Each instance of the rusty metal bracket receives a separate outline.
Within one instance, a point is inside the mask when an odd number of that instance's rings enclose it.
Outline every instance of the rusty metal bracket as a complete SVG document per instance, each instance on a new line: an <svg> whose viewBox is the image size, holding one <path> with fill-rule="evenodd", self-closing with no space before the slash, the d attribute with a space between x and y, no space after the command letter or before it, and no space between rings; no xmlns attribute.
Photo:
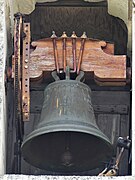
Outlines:
<svg viewBox="0 0 135 180"><path fill-rule="evenodd" d="M73 61L73 72L76 72L77 65L76 64L77 55L76 54L76 41L77 37L74 31L73 32L73 33L71 37L72 39L72 47Z"/></svg>
<svg viewBox="0 0 135 180"><path fill-rule="evenodd" d="M65 32L64 31L61 37L62 38L63 38L62 42L63 40L63 69L65 73L66 71L66 63L67 65L66 58L66 42L67 36Z"/></svg>
<svg viewBox="0 0 135 180"><path fill-rule="evenodd" d="M54 31L51 33L53 33L51 37L52 38L53 46L54 54L54 58L56 66L57 73L59 73L59 66L58 57L57 44L56 39L57 37Z"/></svg>
<svg viewBox="0 0 135 180"><path fill-rule="evenodd" d="M23 121L29 121L30 107L30 98L29 81L29 65L30 49L30 23L24 23L23 30L23 31L25 34L25 36L23 40L23 50L22 67L22 109L23 117Z"/></svg>
<svg viewBox="0 0 135 180"><path fill-rule="evenodd" d="M79 55L78 61L77 74L79 74L80 70L83 57L84 47L86 38L87 38L85 31L81 37L82 41L81 40L81 45Z"/></svg>

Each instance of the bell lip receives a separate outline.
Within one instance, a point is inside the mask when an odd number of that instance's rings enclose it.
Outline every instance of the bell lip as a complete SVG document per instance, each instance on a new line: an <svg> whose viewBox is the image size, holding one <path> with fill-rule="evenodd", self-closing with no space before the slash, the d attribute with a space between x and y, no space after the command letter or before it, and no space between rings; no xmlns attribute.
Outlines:
<svg viewBox="0 0 135 180"><path fill-rule="evenodd" d="M108 137L99 129L94 128L94 129L90 127L87 128L87 130L85 126L85 130L83 126L78 126L75 130L75 127L71 127L73 126L66 124L68 125L63 125L61 128L59 124L58 128L57 126L55 126L55 130L53 130L54 126L52 127L46 128L48 127L42 127L33 131L27 136L26 137L23 142L21 146L21 149L23 149L23 147L25 144L26 143L34 138L38 136L40 136L44 134L46 134L58 132L76 132L76 133L80 132L82 133L91 135L96 137L102 140L107 144L110 149L111 153L109 154L113 154L113 146ZM92 130L91 132L93 133L90 133L90 131L91 129ZM101 137L102 135L102 139ZM44 132L46 133L43 133Z"/></svg>
<svg viewBox="0 0 135 180"><path fill-rule="evenodd" d="M113 155L113 146L109 140L106 135L103 134L101 130L97 129L96 128L94 134L93 132L91 133L86 130L85 131L83 130L79 130L71 128L69 128L69 126L62 126L64 127L59 127L54 130L50 129L50 127L47 131L46 128L43 127L37 130L31 131L33 132L29 134L23 142L21 147L22 155L27 162L36 167L41 169L45 169L42 167L40 167L34 163L27 159L25 159L25 155L26 153L27 152L23 151L23 147L25 150L25 144L27 147L27 143L33 139L37 136L42 136L40 135L46 134L58 132L76 132L76 133L80 132L85 134L89 134L97 138L97 139L101 139L103 143L104 143L107 148L108 146L108 151L109 153L104 160L109 162L109 161ZM92 168L81 171L78 172L83 172L97 168L97 166L93 166ZM46 170L51 172L53 170L47 169ZM68 172L68 170L67 168L67 172L63 172L65 173L70 173L70 171ZM62 171L55 170L55 172L60 172ZM46 131L45 133L41 133L41 131ZM77 172L79 171L74 171L71 173ZM68 127L68 130L64 130L67 128ZM102 135L102 138L99 136ZM83 127L81 126L80 126L81 128ZM89 129L90 131L90 128Z"/></svg>

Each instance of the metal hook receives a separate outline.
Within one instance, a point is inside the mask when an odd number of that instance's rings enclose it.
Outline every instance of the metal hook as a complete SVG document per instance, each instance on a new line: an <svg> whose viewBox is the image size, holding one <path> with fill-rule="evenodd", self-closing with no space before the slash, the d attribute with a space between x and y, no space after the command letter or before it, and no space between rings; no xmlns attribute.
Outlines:
<svg viewBox="0 0 135 180"><path fill-rule="evenodd" d="M58 76L56 71L53 71L51 74L55 81L59 81L60 80L59 76Z"/></svg>
<svg viewBox="0 0 135 180"><path fill-rule="evenodd" d="M82 71L81 70L79 74L76 78L76 81L84 81L84 74L86 74Z"/></svg>

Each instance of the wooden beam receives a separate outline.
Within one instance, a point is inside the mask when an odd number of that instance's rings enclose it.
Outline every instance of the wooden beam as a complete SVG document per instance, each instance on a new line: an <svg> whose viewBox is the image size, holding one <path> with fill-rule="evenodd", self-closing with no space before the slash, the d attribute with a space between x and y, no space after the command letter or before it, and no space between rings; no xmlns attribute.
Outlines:
<svg viewBox="0 0 135 180"><path fill-rule="evenodd" d="M114 85L118 86L125 85L126 83L126 56L124 55L113 55L114 51L114 45L110 43L104 42L106 41L95 40L87 38L85 42L84 50L83 54L83 58L81 66L81 70L92 73L94 74L94 78L97 83L101 85ZM55 65L52 40L51 38L47 38L45 39L39 40L32 43L32 44L35 48L35 49L30 55L30 65L29 70L30 74L30 78L37 78L41 76L42 76L43 71L53 71L56 69ZM67 48L67 58L66 56L67 65L71 68L69 69L73 69L72 45L72 41L71 38L67 38L66 44ZM62 38L57 38L58 60L60 69L63 69L62 54ZM77 38L76 40L76 44L77 64L81 45L81 38Z"/></svg>

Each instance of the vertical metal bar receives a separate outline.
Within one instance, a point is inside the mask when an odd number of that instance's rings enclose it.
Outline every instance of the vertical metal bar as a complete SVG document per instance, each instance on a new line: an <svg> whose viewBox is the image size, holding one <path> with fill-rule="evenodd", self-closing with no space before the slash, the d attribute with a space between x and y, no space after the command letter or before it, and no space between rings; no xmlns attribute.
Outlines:
<svg viewBox="0 0 135 180"><path fill-rule="evenodd" d="M76 72L76 39L77 37L74 31L73 32L73 33L71 37L72 39L72 47L73 61L73 72Z"/></svg>
<svg viewBox="0 0 135 180"><path fill-rule="evenodd" d="M87 37L85 31L81 37L82 38L80 50L79 55L78 61L77 74L79 74L81 66L83 55L85 42Z"/></svg>
<svg viewBox="0 0 135 180"><path fill-rule="evenodd" d="M70 78L70 67L68 66L66 66L66 80L69 80Z"/></svg>
<svg viewBox="0 0 135 180"><path fill-rule="evenodd" d="M23 53L22 70L22 107L23 117L23 121L29 121L30 107L30 98L29 81L29 64L30 48L30 23L24 23L23 31L25 34L25 36L23 40Z"/></svg>
<svg viewBox="0 0 135 180"><path fill-rule="evenodd" d="M61 36L63 39L63 69L65 73L66 71L66 64L67 66L66 61L66 40L67 36L65 32L64 31L62 36Z"/></svg>
<svg viewBox="0 0 135 180"><path fill-rule="evenodd" d="M15 24L14 41L14 68L15 72L14 81L14 99L15 105L14 112L16 128L16 140L15 147L16 151L15 156L15 173L20 173L21 171L21 157L20 155L21 139L20 125L21 121L21 103L20 105L21 99L21 70L20 53L20 41L22 25L22 15L20 14L16 14L15 19Z"/></svg>
<svg viewBox="0 0 135 180"><path fill-rule="evenodd" d="M53 33L51 37L52 39L53 44L54 56L55 63L56 67L57 73L59 73L59 68L58 55L57 46L56 39L57 37L54 31L53 32Z"/></svg>
<svg viewBox="0 0 135 180"><path fill-rule="evenodd" d="M63 42L63 60L64 72L66 72L66 39L64 37Z"/></svg>

